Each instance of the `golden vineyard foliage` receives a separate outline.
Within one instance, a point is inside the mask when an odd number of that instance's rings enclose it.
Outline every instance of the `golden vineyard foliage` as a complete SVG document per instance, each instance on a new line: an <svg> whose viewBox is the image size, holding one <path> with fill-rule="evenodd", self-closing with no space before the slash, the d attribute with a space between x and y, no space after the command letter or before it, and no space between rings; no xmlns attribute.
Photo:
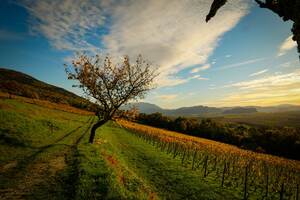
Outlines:
<svg viewBox="0 0 300 200"><path fill-rule="evenodd" d="M215 154L225 154L237 156L241 157L248 160L263 161L267 162L268 164L284 166L285 167L291 167L296 170L300 172L300 161L292 160L266 154L253 152L247 150L241 149L235 146L219 142L203 138L196 137L187 135L172 131L162 129L140 124L128 121L123 120L119 120L118 123L124 127L133 130L141 132L148 134L159 136L163 140L167 142L177 142L189 146L194 146L195 148L204 149L208 150Z"/></svg>
<svg viewBox="0 0 300 200"><path fill-rule="evenodd" d="M240 189L246 200L251 195L263 197L267 199L282 199L286 197L293 199L299 197L300 171L300 162L295 160L291 160L275 156L250 151L241 149L232 145L227 144L197 137L190 136L171 131L161 129L124 120L118 120L118 123L125 128L130 130L138 136L156 146L162 150L173 155L173 158L180 157L182 164L191 165L191 169L198 169L203 170L204 177L209 175L220 178L221 185L230 185Z"/></svg>

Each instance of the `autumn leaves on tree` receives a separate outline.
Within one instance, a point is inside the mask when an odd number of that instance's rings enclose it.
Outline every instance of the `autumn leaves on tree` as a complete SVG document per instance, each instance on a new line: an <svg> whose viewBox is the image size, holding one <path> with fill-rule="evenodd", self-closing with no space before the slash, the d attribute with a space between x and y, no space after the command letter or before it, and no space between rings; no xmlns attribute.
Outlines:
<svg viewBox="0 0 300 200"><path fill-rule="evenodd" d="M78 56L72 63L71 67L66 66L66 70L68 77L68 79L77 80L78 84L73 86L83 89L84 93L95 102L95 113L99 119L92 128L89 142L93 144L96 129L108 121L115 118L118 110L121 106L131 100L135 100L143 97L149 90L153 88L153 81L157 74L155 68L149 63L143 59L140 54L135 61L136 62L131 63L128 56L124 56L121 63L115 63L112 57L98 55L94 56L90 56L83 54Z"/></svg>

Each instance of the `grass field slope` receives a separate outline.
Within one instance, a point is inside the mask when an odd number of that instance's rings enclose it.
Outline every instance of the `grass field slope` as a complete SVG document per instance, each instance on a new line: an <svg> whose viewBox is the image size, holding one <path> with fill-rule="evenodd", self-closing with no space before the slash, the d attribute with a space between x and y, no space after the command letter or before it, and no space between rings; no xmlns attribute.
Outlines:
<svg viewBox="0 0 300 200"><path fill-rule="evenodd" d="M92 115L81 115L47 108L36 105L23 102L16 99L0 99L0 156L0 199L30 199L34 198L41 199L49 199L49 195L53 194L53 199L62 199L71 195L73 190L73 183L76 160L75 158L78 153L77 147L89 129L93 121Z"/></svg>
<svg viewBox="0 0 300 200"><path fill-rule="evenodd" d="M256 154L241 150L232 146L166 131L125 121L109 122L97 130L95 143L91 146L88 142L89 131L95 119L92 115L65 111L23 101L16 99L0 98L0 199L173 199L244 199L246 194L247 199L265 199L296 199L299 181L299 162L261 154ZM265 171L257 164L265 163ZM278 185L273 184L277 181Z"/></svg>
<svg viewBox="0 0 300 200"><path fill-rule="evenodd" d="M24 73L4 68L0 68L0 91L3 93L8 93L14 95L26 97L34 99L45 100L56 103L66 104L71 105L78 108L87 108L90 103L85 99L76 95L73 93L66 90L62 88L51 85L44 82L36 79Z"/></svg>

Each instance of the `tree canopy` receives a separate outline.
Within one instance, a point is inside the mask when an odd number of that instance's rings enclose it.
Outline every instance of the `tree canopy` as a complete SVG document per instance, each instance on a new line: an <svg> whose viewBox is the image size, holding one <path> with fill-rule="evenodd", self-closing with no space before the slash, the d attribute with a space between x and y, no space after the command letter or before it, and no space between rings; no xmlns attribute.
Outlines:
<svg viewBox="0 0 300 200"><path fill-rule="evenodd" d="M83 89L84 93L95 101L96 105L95 113L98 117L99 121L92 128L90 141L92 144L96 129L107 121L114 118L120 106L133 99L143 98L147 91L153 88L153 81L156 76L156 70L151 64L143 59L140 54L135 61L136 62L131 63L128 56L124 56L121 63L114 63L113 57L100 55L90 56L83 54L77 57L72 63L71 67L66 66L66 70L68 77L68 79L77 80L78 84L73 86Z"/></svg>
<svg viewBox="0 0 300 200"><path fill-rule="evenodd" d="M293 34L293 38L292 39L297 42L298 47L298 51L300 54L300 1L298 0L267 0L263 1L259 0L255 0L256 3L262 8L266 8L270 10L279 15L283 20L284 21L290 20L294 22L293 26L291 30ZM210 10L207 16L206 17L206 22L207 22L216 15L217 11L223 6L227 3L227 0L213 0Z"/></svg>

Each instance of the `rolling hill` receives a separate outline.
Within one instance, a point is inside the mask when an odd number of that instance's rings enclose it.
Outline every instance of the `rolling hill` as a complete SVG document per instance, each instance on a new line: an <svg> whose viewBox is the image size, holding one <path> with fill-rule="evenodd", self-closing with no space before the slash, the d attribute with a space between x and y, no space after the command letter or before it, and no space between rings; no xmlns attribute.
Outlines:
<svg viewBox="0 0 300 200"><path fill-rule="evenodd" d="M95 144L89 145L88 138L90 129L95 120L93 116L59 110L7 98L0 98L0 161L0 199L19 199L23 197L30 199L47 199L51 193L51 199L224 199L241 199L246 194L250 195L251 199L260 199L265 194L264 187L268 184L268 199L276 199L281 188L273 178L264 183L266 175L259 176L254 173L262 171L266 167L257 162L249 168L242 164L254 159L276 162L276 166L281 166L290 177L280 175L285 191L281 189L287 198L294 198L298 194L293 183L298 180L296 174L299 170L299 162L258 153L249 152L230 145L201 138L194 137L125 121L109 122L97 130ZM1 92L33 98L43 99L54 102L72 104L87 101L66 90L48 84L22 73L4 69L0 69L0 88ZM148 113L159 112L169 115L186 115L190 116L205 115L224 115L233 120L239 120L241 115L252 118L245 118L246 122L257 120L264 123L266 116L262 115L258 119L256 114L267 114L277 118L274 114L257 112L255 107L233 107L221 108L202 106L184 107L176 109L164 109L154 104L144 103L137 103L140 111ZM284 123L290 122L297 123L300 115L284 115L278 112L278 117L283 117L287 120L279 119ZM278 173L269 162L270 172L267 177L277 177ZM283 105L277 107L280 111L287 109L297 109L297 106ZM245 190L244 176L251 168L248 185ZM236 171L231 172L223 170L229 166ZM269 123L277 124L276 120Z"/></svg>
<svg viewBox="0 0 300 200"><path fill-rule="evenodd" d="M165 109L158 106L154 104L143 102L139 102L137 103L132 103L126 106L122 107L122 109L127 109L133 107L134 107L138 108L140 113L144 113L149 114L157 112L162 113L163 115L176 116L180 116L178 115L185 116L197 116L207 114L216 114L221 113L224 111L222 109L214 107L201 106L183 107L175 109Z"/></svg>
<svg viewBox="0 0 300 200"><path fill-rule="evenodd" d="M257 111L257 109L253 107L253 108L236 107L234 108L225 110L224 112L223 110L223 114L237 114L252 113L256 113Z"/></svg>
<svg viewBox="0 0 300 200"><path fill-rule="evenodd" d="M156 199L188 199L193 200L206 199L217 200L221 199L228 200L242 199L247 193L247 199L263 199L267 191L268 199L279 199L280 194L285 199L296 199L298 194L297 185L299 181L299 161L291 160L259 153L254 153L229 145L201 138L197 138L173 132L125 121L109 122L97 130L96 139L93 145L88 143L89 132L96 119L92 116L83 115L56 110L11 99L0 99L0 161L0 199Z"/></svg>
<svg viewBox="0 0 300 200"><path fill-rule="evenodd" d="M134 107L138 108L141 113L151 114L157 112L164 114L162 115L175 116L200 117L212 117L228 115L235 114L251 114L259 112L260 113L274 113L281 112L300 111L300 105L291 105L287 104L283 105L263 107L261 106L250 106L240 107L236 106L230 107L212 107L204 106L198 105L200 106L183 107L175 109L165 109L158 106L154 104L143 102L138 102L136 103L132 103L128 105L121 107L124 109L128 109L134 106Z"/></svg>
<svg viewBox="0 0 300 200"><path fill-rule="evenodd" d="M0 68L0 92L37 99L45 100L56 103L67 104L79 108L87 109L91 103L85 99L77 95L62 88L48 84L24 73L4 68ZM165 109L154 104L143 102L139 102L137 103L132 103L122 107L122 109L128 109L133 106L137 107L141 113L145 113L148 114L158 112L164 115L173 116L204 117L215 117L236 114L252 114L257 112L262 113L286 112L295 111L300 111L300 105L291 105L287 104L275 106L261 107L263 106L252 106L238 107L234 106L230 107L212 107L200 105L188 107L182 107L175 109Z"/></svg>
<svg viewBox="0 0 300 200"><path fill-rule="evenodd" d="M77 95L62 88L51 85L36 79L24 73L4 68L0 68L0 91L5 93L37 99L45 100L56 103L61 103L70 105L79 108L87 108L90 103L85 99L81 97L77 96Z"/></svg>
<svg viewBox="0 0 300 200"><path fill-rule="evenodd" d="M164 112L164 109L163 109L158 106L154 104L142 102L137 102L139 103L132 103L122 106L121 109L127 110L133 108L131 107L135 107L138 108L140 113L145 113L147 114L159 112L162 113Z"/></svg>

